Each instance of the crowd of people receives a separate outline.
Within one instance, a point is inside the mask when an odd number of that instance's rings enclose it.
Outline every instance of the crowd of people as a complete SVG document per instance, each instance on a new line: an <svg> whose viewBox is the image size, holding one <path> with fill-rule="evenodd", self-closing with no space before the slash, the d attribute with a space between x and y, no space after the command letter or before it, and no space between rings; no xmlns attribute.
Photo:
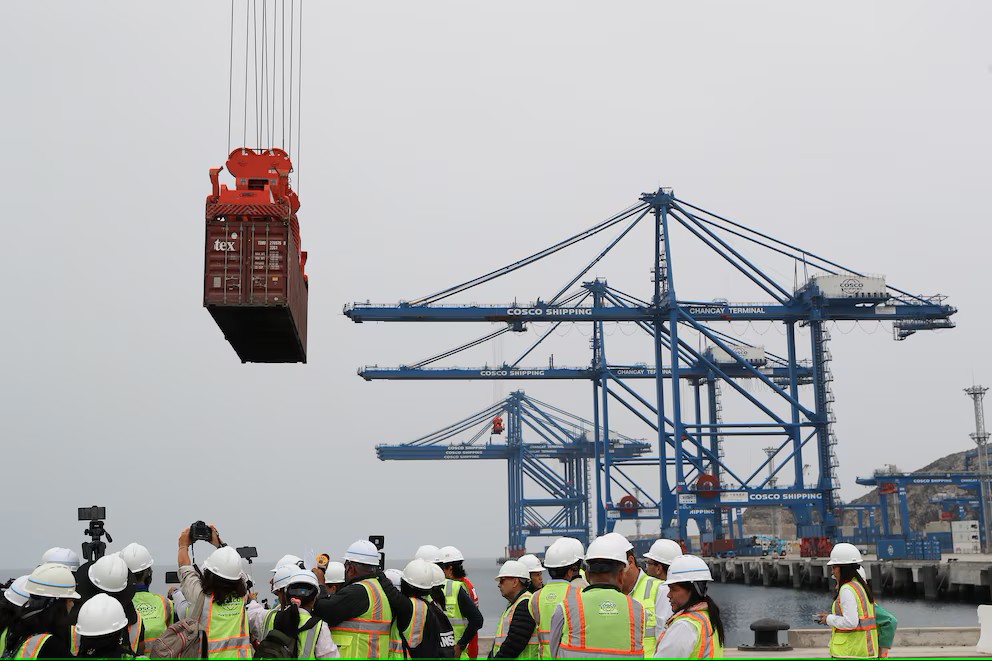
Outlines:
<svg viewBox="0 0 992 661"><path fill-rule="evenodd" d="M188 528L179 533L178 581L164 596L151 591L154 562L148 550L137 543L84 564L71 549L51 548L32 572L13 581L0 596L0 649L4 658L189 658L224 659L249 658L478 658L478 634L484 624L476 591L465 571L463 554L455 547L421 546L403 570L381 568L379 548L370 541L360 539L347 548L341 562L320 562L309 568L303 559L287 554L274 565L269 585L278 602L269 607L260 601L237 550L225 544L212 525L209 541L215 548L199 568L189 554L193 541ZM639 559L631 543L619 533L607 533L585 547L575 538L559 538L547 548L542 561L531 554L502 563L495 578L506 606L496 625L490 658L721 658L726 637L719 607L708 591L713 578L707 563L672 540L660 539ZM830 613L820 613L817 620L831 627L830 654L835 657L874 658L887 655L896 623L893 616L876 604L864 573L860 551L848 543L835 545L828 563L838 586Z"/></svg>

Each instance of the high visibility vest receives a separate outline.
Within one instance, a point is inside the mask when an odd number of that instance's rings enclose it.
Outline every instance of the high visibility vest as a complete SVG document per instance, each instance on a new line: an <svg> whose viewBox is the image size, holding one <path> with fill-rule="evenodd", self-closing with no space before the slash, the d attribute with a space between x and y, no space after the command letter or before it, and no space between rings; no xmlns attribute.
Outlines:
<svg viewBox="0 0 992 661"><path fill-rule="evenodd" d="M493 656L498 651L507 638L512 618L518 606L532 597L530 591L523 591L504 611L497 626L494 642L493 650ZM524 650L515 658L520 659L537 659L539 642L537 634L537 628L536 625ZM530 606L525 604L524 609Z"/></svg>
<svg viewBox="0 0 992 661"><path fill-rule="evenodd" d="M170 624L171 616L171 607L166 598L159 594L146 591L139 591L134 594L132 601L145 626L145 642L157 639Z"/></svg>
<svg viewBox="0 0 992 661"><path fill-rule="evenodd" d="M249 637L248 621L243 598L233 597L224 603L216 603L212 596L205 595L206 600L200 615L200 625L207 642L207 659L228 659L251 658L253 651Z"/></svg>
<svg viewBox="0 0 992 661"><path fill-rule="evenodd" d="M840 599L840 593L845 590L852 590L856 600L858 616L858 625L850 629L833 628L829 646L829 650L832 657L856 658L876 658L879 652L874 604L869 601L863 586L856 580L851 580L840 587L837 597L831 607L831 613L835 615L841 614Z"/></svg>
<svg viewBox="0 0 992 661"><path fill-rule="evenodd" d="M550 626L551 618L558 604L562 602L567 591L571 589L576 590L580 589L563 579L555 579L546 584L532 595L529 602L529 610L536 623L539 643L538 658L543 659L550 658Z"/></svg>
<svg viewBox="0 0 992 661"><path fill-rule="evenodd" d="M424 600L410 597L413 609L410 621L402 633L411 649L419 646L423 640L427 616L427 604ZM401 659L405 657L402 640L396 620L393 620L390 628L389 651L388 659Z"/></svg>
<svg viewBox="0 0 992 661"><path fill-rule="evenodd" d="M467 618L461 613L458 601L458 595L464 584L460 581L455 579L446 579L443 588L445 599L445 604L444 611L454 631L456 641L460 640L463 633L467 627L468 623Z"/></svg>
<svg viewBox="0 0 992 661"><path fill-rule="evenodd" d="M390 629L393 616L384 591L375 578L358 581L352 585L362 585L367 593L369 605L366 611L359 617L344 621L331 628L333 637L339 649L341 658L388 658Z"/></svg>
<svg viewBox="0 0 992 661"><path fill-rule="evenodd" d="M134 654L137 654L143 621L141 614L139 612L135 623L128 626L129 647ZM78 655L82 641L82 636L76 631L76 625L71 625L70 630L70 650L73 655Z"/></svg>
<svg viewBox="0 0 992 661"><path fill-rule="evenodd" d="M302 631L298 633L297 647L297 659L315 659L315 648L321 625L317 624L306 631ZM264 620L261 633L259 640L264 639L267 634L275 628L274 624L275 618L280 609L275 608L268 611ZM299 612L299 617L298 628L302 627L311 619L311 615L302 608Z"/></svg>
<svg viewBox="0 0 992 661"><path fill-rule="evenodd" d="M31 636L22 644L13 658L18 659L36 659L42 647L49 638L51 638L51 634L37 634Z"/></svg>
<svg viewBox="0 0 992 661"><path fill-rule="evenodd" d="M666 624L666 632L676 621L686 621L696 630L696 643L687 658L723 658L723 645L709 618L708 607L705 602L699 602L687 609L679 612L670 617Z"/></svg>
<svg viewBox="0 0 992 661"><path fill-rule="evenodd" d="M643 646L646 655L653 655L656 647L655 629L656 625L656 601L659 590L663 582L656 578L650 576L642 571L639 576L631 592L631 596L643 606L645 613L645 624L643 642Z"/></svg>
<svg viewBox="0 0 992 661"><path fill-rule="evenodd" d="M636 600L618 590L596 587L583 590L568 590L562 604L564 619L558 655L565 658L644 658L643 640L645 619L643 606Z"/></svg>
<svg viewBox="0 0 992 661"><path fill-rule="evenodd" d="M0 632L0 655L2 655L6 647L6 642L8 630L9 629L5 628Z"/></svg>

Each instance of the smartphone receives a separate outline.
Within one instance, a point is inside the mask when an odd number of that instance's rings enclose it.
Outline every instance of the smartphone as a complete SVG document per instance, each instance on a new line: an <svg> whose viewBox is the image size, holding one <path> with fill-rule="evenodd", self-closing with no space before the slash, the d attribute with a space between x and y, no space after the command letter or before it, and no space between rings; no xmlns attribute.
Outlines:
<svg viewBox="0 0 992 661"><path fill-rule="evenodd" d="M167 571L165 574L165 584L179 584L180 582L177 571Z"/></svg>
<svg viewBox="0 0 992 661"><path fill-rule="evenodd" d="M106 507L93 506L91 507L78 507L78 521L89 521L106 519Z"/></svg>

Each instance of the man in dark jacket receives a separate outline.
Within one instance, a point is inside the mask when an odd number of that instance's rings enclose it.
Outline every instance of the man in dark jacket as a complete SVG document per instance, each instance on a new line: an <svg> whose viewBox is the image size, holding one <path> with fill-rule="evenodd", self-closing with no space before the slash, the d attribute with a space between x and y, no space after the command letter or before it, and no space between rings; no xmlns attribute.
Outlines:
<svg viewBox="0 0 992 661"><path fill-rule="evenodd" d="M526 658L537 658L538 640L535 621L529 610L530 588L530 574L528 568L521 562L509 559L501 568L497 576L499 590L509 603L498 624L493 649L489 658L516 658L522 655Z"/></svg>

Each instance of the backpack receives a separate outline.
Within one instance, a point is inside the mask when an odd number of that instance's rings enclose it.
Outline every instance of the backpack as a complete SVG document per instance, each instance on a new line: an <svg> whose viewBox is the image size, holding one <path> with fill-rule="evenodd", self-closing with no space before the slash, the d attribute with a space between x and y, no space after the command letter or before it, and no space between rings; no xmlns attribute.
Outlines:
<svg viewBox="0 0 992 661"><path fill-rule="evenodd" d="M455 658L454 647L456 642L453 629L448 618L442 609L433 601L427 601L427 614L425 624L423 642L416 648L411 648L402 631L399 632L402 644L404 658L427 658L440 659Z"/></svg>
<svg viewBox="0 0 992 661"><path fill-rule="evenodd" d="M313 616L298 630L296 636L291 637L276 629L270 630L259 644L252 656L256 659L296 659L298 654L297 646L299 633L307 631L311 629L321 622L320 617Z"/></svg>
<svg viewBox="0 0 992 661"><path fill-rule="evenodd" d="M187 617L167 627L157 639L148 642L145 653L148 658L177 659L203 658L202 632L200 626L200 617L202 613L204 598L202 590L194 604L192 611L187 611Z"/></svg>

